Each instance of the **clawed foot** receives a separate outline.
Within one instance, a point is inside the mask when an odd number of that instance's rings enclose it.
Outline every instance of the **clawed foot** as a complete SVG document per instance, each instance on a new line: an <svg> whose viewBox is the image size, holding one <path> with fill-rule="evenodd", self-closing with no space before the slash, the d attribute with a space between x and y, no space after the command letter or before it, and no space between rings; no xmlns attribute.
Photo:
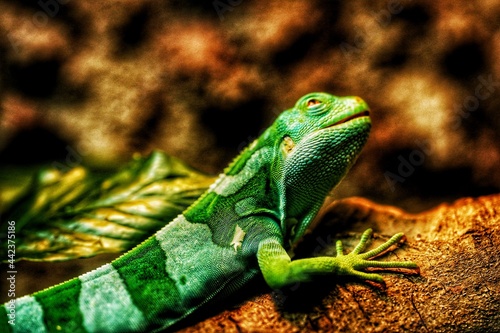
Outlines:
<svg viewBox="0 0 500 333"><path fill-rule="evenodd" d="M369 259L377 256L384 252L392 246L396 244L402 239L404 235L403 233L399 233L393 236L388 241L374 249L364 253L360 253L365 249L372 234L372 229L368 229L363 234L359 243L351 253L344 255L343 250L343 246L341 241L337 241L336 246L339 274L344 275L348 275L357 277L361 279L373 281L379 283L384 284L384 281L381 275L374 273L367 273L360 270L368 268L392 268L417 269L418 267L415 263L407 261L408 262L386 262L371 260Z"/></svg>

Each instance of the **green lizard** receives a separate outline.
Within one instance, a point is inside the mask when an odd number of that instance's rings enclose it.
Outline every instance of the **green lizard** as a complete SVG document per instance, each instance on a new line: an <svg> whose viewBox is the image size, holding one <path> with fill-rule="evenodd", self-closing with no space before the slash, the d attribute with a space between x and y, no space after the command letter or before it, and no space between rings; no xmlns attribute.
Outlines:
<svg viewBox="0 0 500 333"><path fill-rule="evenodd" d="M261 273L270 288L279 288L294 283L311 280L317 275L345 275L383 283L381 275L362 271L371 267L394 268L417 268L413 262L385 262L368 260L399 242L404 235L398 234L376 249L363 253L372 230L364 232L359 245L350 253L344 256L341 242L337 243L337 256L291 260L287 252L303 235L328 194L343 177L354 162L368 137L371 125L367 103L357 97L338 97L323 93L311 93L299 99L294 107L283 112L271 126L233 161L202 196L183 213L141 244L112 262L83 275L37 293L17 299L0 307L0 332L147 332L164 330L214 299L232 293Z"/></svg>

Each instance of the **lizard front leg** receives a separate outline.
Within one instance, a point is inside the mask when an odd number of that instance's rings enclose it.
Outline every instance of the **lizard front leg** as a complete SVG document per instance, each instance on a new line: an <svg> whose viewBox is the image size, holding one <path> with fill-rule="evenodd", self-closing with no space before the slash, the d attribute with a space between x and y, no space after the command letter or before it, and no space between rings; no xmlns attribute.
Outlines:
<svg viewBox="0 0 500 333"><path fill-rule="evenodd" d="M268 285L272 288L280 288L286 285L313 280L313 276L329 274L351 276L380 283L385 283L381 275L374 273L367 273L361 270L368 268L397 268L414 269L419 267L414 262L390 262L368 260L384 252L402 239L403 233L396 234L388 241L376 248L367 252L361 253L367 247L367 242L372 234L372 230L368 228L363 234L359 243L351 253L344 255L342 243L338 240L336 244L337 257L319 257L294 260L292 261L285 250L277 240L273 239L267 239L262 241L259 245L257 256L258 262L262 273Z"/></svg>

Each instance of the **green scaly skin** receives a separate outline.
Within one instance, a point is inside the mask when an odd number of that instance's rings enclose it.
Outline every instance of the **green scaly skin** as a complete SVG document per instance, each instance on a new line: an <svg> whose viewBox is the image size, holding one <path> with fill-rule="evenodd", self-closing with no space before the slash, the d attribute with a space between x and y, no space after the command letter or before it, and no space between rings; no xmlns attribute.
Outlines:
<svg viewBox="0 0 500 333"><path fill-rule="evenodd" d="M168 328L214 298L233 293L260 273L271 288L279 288L289 284L310 280L319 274L347 275L383 283L381 275L361 271L371 267L396 268L417 268L413 262L382 262L369 260L400 241L403 235L398 234L376 249L362 253L372 230L364 233L361 241L351 254L344 255L341 243L337 243L338 256L334 257L319 257L292 261L286 251L300 239L321 206L326 196L344 176L359 154L369 135L370 123L367 104L358 97L338 97L323 93L314 93L301 97L293 108L283 112L271 126L239 155L209 189L188 209L144 242L114 261L86 274L29 296L17 299L15 305L15 318L7 316L11 313L10 303L0 307L0 332L152 332Z"/></svg>

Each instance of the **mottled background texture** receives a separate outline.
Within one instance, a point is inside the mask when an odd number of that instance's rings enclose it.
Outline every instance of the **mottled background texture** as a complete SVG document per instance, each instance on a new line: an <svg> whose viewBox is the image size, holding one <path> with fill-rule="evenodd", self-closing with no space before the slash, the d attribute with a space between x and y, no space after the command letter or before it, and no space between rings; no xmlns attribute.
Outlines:
<svg viewBox="0 0 500 333"><path fill-rule="evenodd" d="M0 162L3 178L12 178L8 171L40 165L109 167L123 164L136 152L145 154L156 148L178 157L203 172L216 174L248 143L270 124L280 111L292 106L299 97L311 91L324 91L339 95L359 95L372 107L373 132L357 164L333 195L337 197L361 196L416 212L456 198L494 193L500 190L500 2L496 0L457 1L403 0L366 1L279 1L249 0L193 1L127 0L100 1L52 0L27 1L0 1Z"/></svg>

